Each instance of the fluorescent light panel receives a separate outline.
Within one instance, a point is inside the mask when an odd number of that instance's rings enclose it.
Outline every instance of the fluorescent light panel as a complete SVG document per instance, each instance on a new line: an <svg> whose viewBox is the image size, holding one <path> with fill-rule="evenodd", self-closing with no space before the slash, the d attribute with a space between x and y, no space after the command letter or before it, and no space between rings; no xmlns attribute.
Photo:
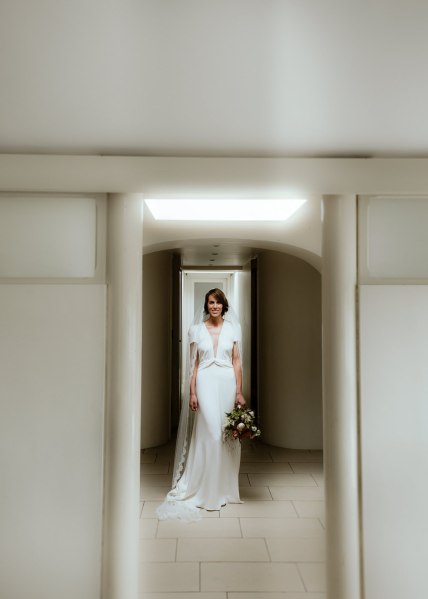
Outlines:
<svg viewBox="0 0 428 599"><path fill-rule="evenodd" d="M145 199L146 204L156 220L183 221L285 221L301 207L307 200L303 199Z"/></svg>

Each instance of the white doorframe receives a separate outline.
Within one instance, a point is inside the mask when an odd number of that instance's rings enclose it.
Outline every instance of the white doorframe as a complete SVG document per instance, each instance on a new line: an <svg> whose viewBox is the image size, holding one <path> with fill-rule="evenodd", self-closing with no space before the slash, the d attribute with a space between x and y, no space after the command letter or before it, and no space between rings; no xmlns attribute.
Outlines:
<svg viewBox="0 0 428 599"><path fill-rule="evenodd" d="M182 313L180 338L182 341L182 348L186 346L187 331L189 330L192 321L194 317L195 309L194 301L195 291L195 283L212 283L221 282L223 285L223 290L226 296L229 297L231 288L231 279L234 271L219 271L208 272L204 271L187 271L183 268L182 275ZM181 373L185 373L186 363L186 352L181 350ZM181 375L181 384L180 382L181 396L183 393L183 385L185 377Z"/></svg>
<svg viewBox="0 0 428 599"><path fill-rule="evenodd" d="M198 271L187 271L183 268L182 291L182 331L186 332L189 328L194 316L195 307L194 304L194 289L196 283L208 283L221 282L223 285L223 290L226 296L229 297L231 289L231 280L233 272L219 271L212 272Z"/></svg>

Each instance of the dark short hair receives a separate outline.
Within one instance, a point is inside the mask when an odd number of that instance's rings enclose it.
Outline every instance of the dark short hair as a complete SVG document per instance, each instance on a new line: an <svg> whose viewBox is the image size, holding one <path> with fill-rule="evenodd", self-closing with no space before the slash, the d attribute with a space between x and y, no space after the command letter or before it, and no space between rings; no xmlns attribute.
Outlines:
<svg viewBox="0 0 428 599"><path fill-rule="evenodd" d="M228 311L229 307L228 301L223 291L219 288L215 288L208 291L205 296L204 309L205 314L208 314L208 300L211 295L220 303L222 304L222 316Z"/></svg>

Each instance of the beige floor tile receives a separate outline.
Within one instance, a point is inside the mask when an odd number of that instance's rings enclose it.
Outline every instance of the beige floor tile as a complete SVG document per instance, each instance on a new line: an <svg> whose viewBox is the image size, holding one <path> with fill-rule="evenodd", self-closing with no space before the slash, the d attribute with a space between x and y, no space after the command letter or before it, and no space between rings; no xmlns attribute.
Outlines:
<svg viewBox="0 0 428 599"><path fill-rule="evenodd" d="M226 592L201 592L183 593L179 592L165 593L144 593L144 592L139 595L139 599L227 599L227 595ZM300 597L300 599L306 599L306 595Z"/></svg>
<svg viewBox="0 0 428 599"><path fill-rule="evenodd" d="M142 511L141 518L157 518L156 509L160 505L161 501L146 501ZM208 511L201 509L200 513L203 518L220 518L220 511Z"/></svg>
<svg viewBox="0 0 428 599"><path fill-rule="evenodd" d="M144 504L141 515L141 518L149 518L154 519L152 518L157 518L157 516L156 511L157 507L162 503L158 501L145 501Z"/></svg>
<svg viewBox="0 0 428 599"><path fill-rule="evenodd" d="M143 450L143 454L148 455L149 455L153 454L158 456L163 455L170 455L174 453L175 449L175 444L169 444L161 446L152 448L148 448Z"/></svg>
<svg viewBox="0 0 428 599"><path fill-rule="evenodd" d="M319 520L306 518L305 519L295 518L242 518L240 519L243 536L244 538L253 537L275 538L279 537L290 538L304 538L323 537L325 532Z"/></svg>
<svg viewBox="0 0 428 599"><path fill-rule="evenodd" d="M159 463L167 464L174 463L174 454L162 454L160 455L156 455L155 463L161 464Z"/></svg>
<svg viewBox="0 0 428 599"><path fill-rule="evenodd" d="M298 567L307 591L314 592L326 592L326 570L324 564L316 563L299 563Z"/></svg>
<svg viewBox="0 0 428 599"><path fill-rule="evenodd" d="M241 457L244 456L256 455L257 454L263 456L263 455L268 457L269 453L268 451L264 449L256 448L251 444L241 444Z"/></svg>
<svg viewBox="0 0 428 599"><path fill-rule="evenodd" d="M324 515L323 517L319 517L319 519L323 527L326 528L326 518Z"/></svg>
<svg viewBox="0 0 428 599"><path fill-rule="evenodd" d="M305 518L309 517L314 518L319 518L325 515L325 501L293 501L293 504L300 518Z"/></svg>
<svg viewBox="0 0 428 599"><path fill-rule="evenodd" d="M250 441L246 440L243 441L242 446L242 450L243 452L248 451L257 452L268 451L270 447L270 446L266 444L259 438L258 439L254 439Z"/></svg>
<svg viewBox="0 0 428 599"><path fill-rule="evenodd" d="M229 592L227 595L228 599L326 599L326 595L323 593L309 593L301 592L273 593L243 592L245 593L237 592Z"/></svg>
<svg viewBox="0 0 428 599"><path fill-rule="evenodd" d="M196 538L178 539L177 557L177 561L227 562L263 562L270 561L264 540L262 539L220 539L208 538L202 539Z"/></svg>
<svg viewBox="0 0 428 599"><path fill-rule="evenodd" d="M158 462L154 463L141 463L140 470L141 474L168 474L169 462Z"/></svg>
<svg viewBox="0 0 428 599"><path fill-rule="evenodd" d="M317 486L307 487L287 487L271 486L269 490L274 500L324 500L324 490Z"/></svg>
<svg viewBox="0 0 428 599"><path fill-rule="evenodd" d="M140 478L141 484L141 488L144 489L145 487L154 486L158 487L161 486L171 487L171 474L141 474Z"/></svg>
<svg viewBox="0 0 428 599"><path fill-rule="evenodd" d="M291 562L325 562L325 538L319 538L300 539L296 538L288 539L284 538L268 538L266 540L270 555L272 561Z"/></svg>
<svg viewBox="0 0 428 599"><path fill-rule="evenodd" d="M290 462L290 465L294 473L301 474L307 473L312 474L323 474L323 462Z"/></svg>
<svg viewBox="0 0 428 599"><path fill-rule="evenodd" d="M140 539L140 561L145 562L174 562L176 554L176 539Z"/></svg>
<svg viewBox="0 0 428 599"><path fill-rule="evenodd" d="M139 524L139 535L140 539L148 539L155 538L158 526L158 519L140 519Z"/></svg>
<svg viewBox="0 0 428 599"><path fill-rule="evenodd" d="M324 475L315 473L312 473L311 475L317 484L318 486L323 487L324 485Z"/></svg>
<svg viewBox="0 0 428 599"><path fill-rule="evenodd" d="M269 517L273 518L278 517L297 517L297 513L291 501L253 501L241 504L230 504L221 509L220 517L254 517L258 518L263 517Z"/></svg>
<svg viewBox="0 0 428 599"><path fill-rule="evenodd" d="M250 563L201 563L201 590L240 591L303 591L304 589L297 568L294 564Z"/></svg>
<svg viewBox="0 0 428 599"><path fill-rule="evenodd" d="M264 474L273 473L293 473L293 470L288 462L249 462L245 463L241 463L240 472L245 473L260 473Z"/></svg>
<svg viewBox="0 0 428 599"><path fill-rule="evenodd" d="M243 473L239 474L239 487L245 487L250 485L249 479L247 474L246 473Z"/></svg>
<svg viewBox="0 0 428 599"><path fill-rule="evenodd" d="M272 463L272 459L269 453L265 452L267 453L256 454L252 453L253 454L241 454L241 463L252 462Z"/></svg>
<svg viewBox="0 0 428 599"><path fill-rule="evenodd" d="M179 591L184 592L199 591L199 563L145 563L140 565L140 592L166 592Z"/></svg>
<svg viewBox="0 0 428 599"><path fill-rule="evenodd" d="M268 487L277 486L317 486L317 484L312 476L307 474L277 474L273 473L271 474L248 474L251 486L270 486Z"/></svg>
<svg viewBox="0 0 428 599"><path fill-rule="evenodd" d="M312 455L310 451L306 450L294 450L283 448L270 447L269 452L274 462L282 461L291 462L299 462L318 461L322 459Z"/></svg>
<svg viewBox="0 0 428 599"><path fill-rule="evenodd" d="M243 449L241 452L241 459L244 458L246 462L247 460L256 462L261 461L272 461L272 458L268 449L266 448L260 448L253 450L247 450Z"/></svg>
<svg viewBox="0 0 428 599"><path fill-rule="evenodd" d="M155 500L160 502L164 499L169 489L168 487L162 486L155 486L153 487L145 485L141 487L140 498L145 501L153 501Z"/></svg>
<svg viewBox="0 0 428 599"><path fill-rule="evenodd" d="M272 500L272 496L267 486L260 486L252 487L242 487L240 490L240 496L242 501L250 501L257 500L261 501L266 499L267 501Z"/></svg>
<svg viewBox="0 0 428 599"><path fill-rule="evenodd" d="M208 537L238 538L242 537L240 525L238 518L206 518L196 522L188 523L175 520L167 520L159 522L157 537L162 538L210 538ZM309 520L301 520L306 523ZM320 523L318 522L319 526L322 528Z"/></svg>

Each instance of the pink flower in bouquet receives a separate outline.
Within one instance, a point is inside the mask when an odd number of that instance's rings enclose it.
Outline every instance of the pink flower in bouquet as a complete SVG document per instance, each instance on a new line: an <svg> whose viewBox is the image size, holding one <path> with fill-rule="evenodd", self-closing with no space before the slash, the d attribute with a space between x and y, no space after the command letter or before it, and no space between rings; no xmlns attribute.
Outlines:
<svg viewBox="0 0 428 599"><path fill-rule="evenodd" d="M246 427L246 425L242 422L237 425L238 432L239 431L243 431Z"/></svg>

